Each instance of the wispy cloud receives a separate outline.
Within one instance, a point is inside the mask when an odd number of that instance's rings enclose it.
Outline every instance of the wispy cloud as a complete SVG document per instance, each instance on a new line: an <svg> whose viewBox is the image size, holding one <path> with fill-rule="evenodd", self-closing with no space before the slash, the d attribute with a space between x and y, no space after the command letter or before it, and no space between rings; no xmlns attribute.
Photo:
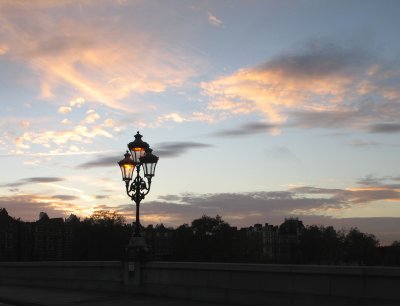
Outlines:
<svg viewBox="0 0 400 306"><path fill-rule="evenodd" d="M336 200L343 205L347 205L363 203L367 203L375 201L400 201L400 193L397 185L394 189L393 186L371 186L367 187L360 188L342 189L331 189L311 187L298 187L291 189L293 191L299 194L312 195L327 195L331 196L331 199Z"/></svg>
<svg viewBox="0 0 400 306"><path fill-rule="evenodd" d="M370 126L370 129L369 129L371 133L399 133L400 131L400 123L381 123L379 124L375 124Z"/></svg>
<svg viewBox="0 0 400 306"><path fill-rule="evenodd" d="M119 155L114 155L110 156L107 156L99 157L90 161L81 164L76 167L79 169L86 169L102 167L116 167L118 161L122 159L123 157L122 155L118 156Z"/></svg>
<svg viewBox="0 0 400 306"><path fill-rule="evenodd" d="M85 1L77 5L72 1L58 1L57 5L50 1L34 2L2 2L0 14L3 24L2 40L8 51L5 55L28 66L34 72L40 83L41 97L53 99L60 88L92 102L102 103L111 108L127 109L123 99L133 94L139 95L149 92L162 92L169 88L179 87L190 77L196 74L196 58L182 52L176 44L172 44L166 39L149 30L128 25L132 19L125 19L118 12L118 4L103 0L98 1ZM135 7L142 4L134 2L125 7L136 13Z"/></svg>
<svg viewBox="0 0 400 306"><path fill-rule="evenodd" d="M50 198L61 200L64 201L69 201L78 200L79 198L79 197L71 195L67 195L59 194L60 195L55 195Z"/></svg>
<svg viewBox="0 0 400 306"><path fill-rule="evenodd" d="M270 132L276 129L280 128L280 125L275 124L271 124L259 122L251 122L243 125L235 129L229 129L218 131L210 135L217 137L239 137L244 136L261 133L265 133Z"/></svg>
<svg viewBox="0 0 400 306"><path fill-rule="evenodd" d="M26 178L19 180L15 182L0 185L0 187L18 187L24 185L38 183L52 183L57 182L64 181L64 178L58 177L29 177L31 178Z"/></svg>
<svg viewBox="0 0 400 306"><path fill-rule="evenodd" d="M357 182L357 184L362 185L371 186L382 185L380 184L388 179L384 177L385 178L380 177L376 177L372 175L368 175L364 177L359 179Z"/></svg>
<svg viewBox="0 0 400 306"><path fill-rule="evenodd" d="M184 123L185 122L206 122L211 123L216 121L216 119L214 115L210 113L204 112L194 112L190 114L186 115L181 114L177 112L170 112L172 113L167 113L159 116L156 121L156 125L159 126L163 125L166 122Z"/></svg>
<svg viewBox="0 0 400 306"><path fill-rule="evenodd" d="M209 148L213 145L208 144L193 142L167 142L165 143L160 143L155 145L154 150L154 154L162 158L175 158L187 153L187 151L194 149L198 149ZM103 167L115 167L118 161L123 158L123 154L119 155L99 156L94 159L87 162L81 164L76 167L79 169L85 169Z"/></svg>
<svg viewBox="0 0 400 306"><path fill-rule="evenodd" d="M203 143L191 142L164 142L166 143L162 143L156 144L155 148L157 152L156 154L164 158L171 158L178 157L185 153L189 150L194 149L201 149L208 148L212 147L212 145Z"/></svg>
<svg viewBox="0 0 400 306"><path fill-rule="evenodd" d="M217 17L209 12L208 13L208 20L213 26L217 26L218 27L223 25L223 24L222 20L221 20Z"/></svg>
<svg viewBox="0 0 400 306"><path fill-rule="evenodd" d="M357 184L366 186L385 187L393 189L400 189L400 184L399 186L398 181L400 181L400 177L396 177L390 176L379 177L372 175L368 175L362 178L360 178L357 182Z"/></svg>

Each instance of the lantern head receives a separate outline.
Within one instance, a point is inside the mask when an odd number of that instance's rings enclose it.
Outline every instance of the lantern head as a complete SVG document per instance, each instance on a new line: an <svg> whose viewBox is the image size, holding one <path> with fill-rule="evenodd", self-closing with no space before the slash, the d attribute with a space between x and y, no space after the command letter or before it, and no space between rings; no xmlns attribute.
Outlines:
<svg viewBox="0 0 400 306"><path fill-rule="evenodd" d="M151 178L155 175L155 171L156 165L159 159L159 157L153 154L152 153L152 149L148 148L147 148L144 156L140 158L140 161L143 167L143 169L145 177L150 178Z"/></svg>
<svg viewBox="0 0 400 306"><path fill-rule="evenodd" d="M131 154L133 162L136 164L140 164L140 158L144 156L146 151L149 147L149 145L145 142L141 140L142 136L138 131L133 142L128 143L128 148Z"/></svg>
<svg viewBox="0 0 400 306"><path fill-rule="evenodd" d="M118 163L121 170L122 178L123 181L127 181L127 182L131 180L135 169L135 164L131 157L131 156L128 151L127 151L124 156L126 157L118 162Z"/></svg>

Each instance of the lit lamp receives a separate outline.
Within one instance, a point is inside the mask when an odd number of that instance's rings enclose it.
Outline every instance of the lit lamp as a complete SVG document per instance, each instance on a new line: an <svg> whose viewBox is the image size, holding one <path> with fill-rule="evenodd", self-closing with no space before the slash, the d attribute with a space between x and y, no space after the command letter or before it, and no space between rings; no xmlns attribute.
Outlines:
<svg viewBox="0 0 400 306"><path fill-rule="evenodd" d="M136 203L136 221L133 235L128 245L128 253L133 253L136 261L139 252L147 248L144 238L140 235L140 220L139 215L140 203L150 191L151 183L159 157L153 154L152 150L146 142L142 141L142 136L137 132L134 141L129 143L128 146L130 153L128 151L124 154L125 158L118 162L121 172L123 181L125 181L127 195ZM142 178L140 171L142 167L144 175ZM134 179L133 176L136 169L136 176Z"/></svg>
<svg viewBox="0 0 400 306"><path fill-rule="evenodd" d="M128 182L132 179L133 173L135 169L135 164L132 159L130 154L129 154L127 150L124 156L125 156L125 158L118 162L118 163L120 167L122 176L122 180Z"/></svg>
<svg viewBox="0 0 400 306"><path fill-rule="evenodd" d="M134 141L129 143L128 146L128 148L131 153L132 158L135 163L139 163L141 157L145 156L146 152L146 148L147 150L149 147L149 145L145 142L142 141L142 135L138 134L140 133L138 131L137 134L133 137L135 137L135 140Z"/></svg>

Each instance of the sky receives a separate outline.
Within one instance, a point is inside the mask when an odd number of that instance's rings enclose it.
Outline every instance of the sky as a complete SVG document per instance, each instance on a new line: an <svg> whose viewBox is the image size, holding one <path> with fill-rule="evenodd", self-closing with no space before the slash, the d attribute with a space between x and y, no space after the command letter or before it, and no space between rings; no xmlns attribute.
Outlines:
<svg viewBox="0 0 400 306"><path fill-rule="evenodd" d="M356 227L365 232L375 234L383 245L400 239L400 78L399 1L233 0L228 1L128 0L0 0L0 207L5 207L10 215L28 221L38 220L39 212L44 211L51 217L67 217L73 213L83 218L100 209L116 211L133 220L134 206L126 195L117 163L138 130L160 158L150 192L141 205L141 220L144 225L161 223L174 227L205 215L219 215L233 226L243 227L259 223L281 224L287 217L297 217L307 224L331 225L338 229Z"/></svg>

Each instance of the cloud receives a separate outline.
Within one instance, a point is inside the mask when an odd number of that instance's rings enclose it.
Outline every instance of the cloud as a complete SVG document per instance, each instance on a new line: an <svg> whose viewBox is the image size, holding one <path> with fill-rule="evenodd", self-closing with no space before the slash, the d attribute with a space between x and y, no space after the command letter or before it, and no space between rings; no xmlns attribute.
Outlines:
<svg viewBox="0 0 400 306"><path fill-rule="evenodd" d="M159 116L156 121L156 126L161 126L166 122L184 123L185 122L205 122L212 123L216 121L216 119L214 115L209 113L199 112L194 112L188 115L183 115L177 112L173 112L165 114Z"/></svg>
<svg viewBox="0 0 400 306"><path fill-rule="evenodd" d="M39 219L39 213L43 211L48 213L50 217L66 217L72 213L76 213L77 207L71 204L66 203L62 199L50 197L35 195L17 195L13 196L0 196L0 207L6 208L10 216L20 218L25 221L35 221Z"/></svg>
<svg viewBox="0 0 400 306"><path fill-rule="evenodd" d="M326 111L322 110L316 110L312 111L289 111L288 113L291 117L291 122L287 125L292 127L311 128L339 128L344 126L351 127L355 127L361 123L360 121L362 116L358 111L348 110L330 110Z"/></svg>
<svg viewBox="0 0 400 306"><path fill-rule="evenodd" d="M210 135L217 137L239 137L244 136L261 133L265 133L270 132L279 128L280 126L275 124L271 124L259 122L251 122L240 126L239 128L234 129L224 130L218 131Z"/></svg>
<svg viewBox="0 0 400 306"><path fill-rule="evenodd" d="M100 117L100 115L93 110L88 110L86 114L87 114L87 115L83 122L85 123L83 124L91 124L98 120Z"/></svg>
<svg viewBox="0 0 400 306"><path fill-rule="evenodd" d="M283 75L292 79L298 79L301 83L303 78L313 82L319 78L326 78L331 76L336 77L340 75L342 79L347 74L352 74L364 71L366 65L369 61L369 56L362 50L355 47L346 47L335 44L324 42L315 42L305 46L300 52L292 54L286 54L278 56L274 59L258 67L259 71L269 70Z"/></svg>
<svg viewBox="0 0 400 306"><path fill-rule="evenodd" d="M181 123L189 120L184 117L180 114L176 112L172 112L172 113L165 114L159 117L157 121L161 123L165 121L172 121L177 123Z"/></svg>
<svg viewBox="0 0 400 306"><path fill-rule="evenodd" d="M31 177L23 180L27 182L28 183L47 183L63 181L64 179L60 177Z"/></svg>
<svg viewBox="0 0 400 306"><path fill-rule="evenodd" d="M208 13L208 20L210 23L211 24L218 27L221 26L222 26L223 22L218 18L214 15L209 12Z"/></svg>
<svg viewBox="0 0 400 306"><path fill-rule="evenodd" d="M359 179L356 184L370 186L375 186L380 185L384 182L387 181L388 177L376 177L372 175L368 175L364 177Z"/></svg>
<svg viewBox="0 0 400 306"><path fill-rule="evenodd" d="M65 106L61 106L60 108L59 106L58 112L64 114L70 113L72 109L70 108L72 107Z"/></svg>
<svg viewBox="0 0 400 306"><path fill-rule="evenodd" d="M72 117L60 120L53 117L40 117L27 119L24 117L12 117L6 118L0 124L6 131L0 136L8 146L15 148L9 153L26 154L35 151L37 152L40 147L45 148L46 153L51 153L53 154L61 152L77 153L83 148L81 144L88 144L92 143L94 139L103 137L112 138L113 134L121 131L120 124L115 122L110 118L106 118L102 121L99 113L92 109L88 109L85 113L81 112L77 112L73 119L79 121L77 124L71 121ZM72 110L73 106L63 106L57 109L60 112L66 114ZM83 116L80 119L77 115Z"/></svg>
<svg viewBox="0 0 400 306"><path fill-rule="evenodd" d="M246 227L256 223L267 223L279 225L285 220L283 219L291 216L298 217L307 224L314 224L333 225L338 229L358 226L363 231L375 234L380 238L383 244L387 244L399 238L400 226L400 217L358 218L337 218L334 213L344 210L353 205L357 205L361 202L364 206L371 202L382 200L392 200L394 196L400 203L400 193L375 191L366 189L352 190L306 187L294 188L287 191L234 193L196 194L191 193L185 194L160 196L157 200L143 203L141 211L142 220L146 223L163 223L169 226L178 226L184 223L189 223L194 219L206 214L210 216L220 215L233 226ZM121 205L116 210L130 219L134 219L134 207L130 205ZM389 222L386 227L384 222Z"/></svg>
<svg viewBox="0 0 400 306"><path fill-rule="evenodd" d="M85 101L82 97L78 97L78 98L73 99L70 101L70 105L71 107L75 107L80 108L85 102Z"/></svg>
<svg viewBox="0 0 400 306"><path fill-rule="evenodd" d="M400 195L399 186L381 185L376 186L371 186L359 188L343 189L333 189L310 187L306 186L293 188L290 190L298 194L309 195L330 195L332 200L337 200L339 204L346 205L357 204L362 203L366 203L383 200L384 201L400 201Z"/></svg>
<svg viewBox="0 0 400 306"><path fill-rule="evenodd" d="M123 158L123 156L111 155L113 156L107 156L99 157L93 160L81 164L76 167L79 169L86 169L102 167L115 167L117 166L117 162Z"/></svg>
<svg viewBox="0 0 400 306"><path fill-rule="evenodd" d="M112 134L108 131L101 125L87 126L80 124L69 129L59 130L44 130L36 132L34 131L30 131L22 133L22 134L14 139L14 143L17 148L21 149L25 149L29 148L31 144L37 145L41 145L48 148L52 145L56 145L57 146L69 143L90 143L92 139L99 136L103 137L112 138ZM88 124L88 122L93 123L92 115L88 115L85 124Z"/></svg>
<svg viewBox="0 0 400 306"><path fill-rule="evenodd" d="M160 143L155 146L155 154L163 158L173 158L181 156L189 150L194 149L210 148L213 145L208 144L193 142L166 142L164 143Z"/></svg>
<svg viewBox="0 0 400 306"><path fill-rule="evenodd" d="M310 128L320 127L325 128L348 128L374 132L399 132L399 126L400 106L398 102L400 98L400 91L395 85L400 79L400 65L396 62L379 58L377 54L368 53L362 46L347 46L337 43L333 44L325 41L317 41L291 52L280 55L254 67L240 69L229 75L223 76L212 81L200 83L204 95L209 97L208 109L228 116L257 114L261 114L268 119L270 124L284 124L291 127Z"/></svg>
<svg viewBox="0 0 400 306"><path fill-rule="evenodd" d="M107 199L111 197L108 195L95 195L95 199Z"/></svg>
<svg viewBox="0 0 400 306"><path fill-rule="evenodd" d="M31 177L29 178L25 178L12 183L8 183L6 184L0 185L0 187L18 187L24 185L35 183L51 183L63 181L66 179L59 177Z"/></svg>
<svg viewBox="0 0 400 306"><path fill-rule="evenodd" d="M168 142L164 143L160 143L155 146L153 153L158 156L162 158L173 158L178 157L184 154L189 150L194 149L199 149L212 147L212 145L202 143L192 142ZM118 161L123 158L123 154L119 155L101 156L89 161L81 164L76 167L79 169L85 169L101 167L115 167Z"/></svg>
<svg viewBox="0 0 400 306"><path fill-rule="evenodd" d="M280 222L284 216L294 215L291 212L299 207L311 209L316 207L323 208L338 205L337 200L309 198L295 198L293 192L280 191L275 192L235 193L199 194L190 194L172 195L164 197L160 197L157 201L146 202L141 212L145 219L154 222L158 222L160 217L162 222L168 217L168 224L178 225L187 220L186 222L205 214L214 216L218 214L235 225L247 226L253 223L272 222ZM133 207L127 206L122 206L121 210L131 211Z"/></svg>
<svg viewBox="0 0 400 306"><path fill-rule="evenodd" d="M71 201L79 199L79 197L70 195L55 195L51 197L51 198L64 201Z"/></svg>
<svg viewBox="0 0 400 306"><path fill-rule="evenodd" d="M400 181L400 177L389 176L381 177L377 177L372 175L368 175L364 177L359 179L356 183L359 185L366 186L377 189L383 189L385 188L390 190L399 191L400 189L400 184L397 182Z"/></svg>
<svg viewBox="0 0 400 306"><path fill-rule="evenodd" d="M111 108L123 110L129 109L136 110L132 105L138 99L130 99L128 104L124 99L133 95L163 92L170 88L180 87L189 78L195 75L200 63L198 56L182 52L178 44L172 42L143 22L133 16L142 12L138 7L142 5L139 1L130 3L124 8L131 13L125 16L120 14L119 5L112 1L85 1L77 5L72 1L61 1L56 5L50 1L43 1L39 4L28 2L15 2L1 3L0 17L3 23L2 44L7 45L9 58L26 66L33 72L39 83L42 98L54 99L61 90L81 99L104 104Z"/></svg>
<svg viewBox="0 0 400 306"><path fill-rule="evenodd" d="M375 124L370 126L370 132L373 133L399 133L400 131L400 123L382 123L378 124Z"/></svg>
<svg viewBox="0 0 400 306"><path fill-rule="evenodd" d="M287 191L235 193L195 194L168 195L160 198L156 201L146 203L146 214L168 215L173 216L176 220L189 219L204 214L214 215L219 214L224 216L229 220L233 220L238 224L249 224L251 221L259 223L265 222L269 220L276 222L288 216L329 215L342 210L361 203L365 205L372 202L381 201L400 201L400 197L399 186L392 186L363 188L343 189L338 189L320 188L304 186L291 189Z"/></svg>

